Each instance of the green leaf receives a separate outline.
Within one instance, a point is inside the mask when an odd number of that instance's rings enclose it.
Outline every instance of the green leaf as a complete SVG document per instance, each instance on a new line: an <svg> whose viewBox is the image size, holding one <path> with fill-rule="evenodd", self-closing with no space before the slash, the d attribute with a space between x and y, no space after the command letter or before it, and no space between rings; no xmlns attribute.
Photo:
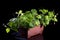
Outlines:
<svg viewBox="0 0 60 40"><path fill-rule="evenodd" d="M56 17L58 17L56 15L52 18L52 22L53 21L57 22L58 21Z"/></svg>
<svg viewBox="0 0 60 40"><path fill-rule="evenodd" d="M55 12L52 11L48 12L49 17L54 17L54 13Z"/></svg>
<svg viewBox="0 0 60 40"><path fill-rule="evenodd" d="M43 10L46 14L48 11L47 9L43 9Z"/></svg>
<svg viewBox="0 0 60 40"><path fill-rule="evenodd" d="M34 22L35 26L40 25L40 21L38 20L37 20Z"/></svg>
<svg viewBox="0 0 60 40"><path fill-rule="evenodd" d="M32 13L30 11L26 11L25 14L27 14Z"/></svg>
<svg viewBox="0 0 60 40"><path fill-rule="evenodd" d="M39 12L43 12L41 13L45 14L49 11L46 9L40 9Z"/></svg>
<svg viewBox="0 0 60 40"><path fill-rule="evenodd" d="M9 33L10 32L10 28L6 28L6 32Z"/></svg>
<svg viewBox="0 0 60 40"><path fill-rule="evenodd" d="M47 14L45 17L45 20L49 20L49 16Z"/></svg>
<svg viewBox="0 0 60 40"><path fill-rule="evenodd" d="M10 22L6 25L9 25L11 28L13 24L12 20L11 22Z"/></svg>
<svg viewBox="0 0 60 40"><path fill-rule="evenodd" d="M46 15L44 21L46 26L47 25L48 25L51 19L48 15Z"/></svg>
<svg viewBox="0 0 60 40"><path fill-rule="evenodd" d="M33 15L37 15L37 10L35 9L31 9L31 11Z"/></svg>
<svg viewBox="0 0 60 40"><path fill-rule="evenodd" d="M42 22L43 26L46 26L46 23L44 22Z"/></svg>
<svg viewBox="0 0 60 40"><path fill-rule="evenodd" d="M46 23L47 26L49 23L49 21L44 22Z"/></svg>
<svg viewBox="0 0 60 40"><path fill-rule="evenodd" d="M57 20L58 19L54 18L54 21L57 22Z"/></svg>
<svg viewBox="0 0 60 40"><path fill-rule="evenodd" d="M35 16L39 19L43 18L40 16L42 15L40 15Z"/></svg>
<svg viewBox="0 0 60 40"><path fill-rule="evenodd" d="M35 26L31 23L29 23L29 25L31 28Z"/></svg>

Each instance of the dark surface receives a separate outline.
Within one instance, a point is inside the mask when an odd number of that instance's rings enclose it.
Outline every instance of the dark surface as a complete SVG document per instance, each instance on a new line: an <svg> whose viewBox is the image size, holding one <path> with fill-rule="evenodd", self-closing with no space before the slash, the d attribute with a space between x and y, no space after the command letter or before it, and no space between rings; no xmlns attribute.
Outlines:
<svg viewBox="0 0 60 40"><path fill-rule="evenodd" d="M37 34L39 35L36 35L28 39L29 40L44 40L43 35Z"/></svg>
<svg viewBox="0 0 60 40"><path fill-rule="evenodd" d="M23 35L22 35L24 33L20 32L15 32L11 34L14 35L15 39L16 40L27 40L26 36L25 35L27 34ZM21 33L22 33L22 34L21 34Z"/></svg>
<svg viewBox="0 0 60 40"><path fill-rule="evenodd" d="M15 17L17 16L15 15L14 15L16 11L20 10L21 9L24 11L29 10L33 8L37 9L41 8L50 9L48 10L53 10L57 13L59 14L58 17L59 21L57 22L59 23L54 24L56 25L51 24L47 27L44 29L44 33L43 34L44 40L52 40L56 39L59 40L60 38L59 39L60 33L60 27L59 22L60 24L60 18L59 20L60 17L60 5L59 7L60 3L59 1L54 1L56 0L52 1L47 0L49 1L43 1L35 0L37 1L33 0L31 1L27 0L15 1L8 1L4 0L6 1L0 1L0 5L1 3L0 8L1 12L0 13L0 40L16 40L15 36L11 34L15 31L10 30L12 31L11 32L7 34L5 31L5 27L2 26L3 22L4 23L6 24L10 18Z"/></svg>

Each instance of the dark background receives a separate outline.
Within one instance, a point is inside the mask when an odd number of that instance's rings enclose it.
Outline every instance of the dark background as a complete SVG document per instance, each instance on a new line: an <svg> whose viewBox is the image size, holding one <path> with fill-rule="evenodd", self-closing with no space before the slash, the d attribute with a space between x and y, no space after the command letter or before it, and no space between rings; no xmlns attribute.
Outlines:
<svg viewBox="0 0 60 40"><path fill-rule="evenodd" d="M56 0L52 1L47 0L49 1L44 0L46 1L36 0L31 0L33 1L29 0L31 1L27 0L22 0L18 1L0 1L1 2L0 5L1 3L0 8L1 12L0 13L0 40L15 40L14 36L15 38L15 36L11 34L15 31L11 30L11 31L8 35L5 31L5 27L2 26L3 22L4 23L6 24L10 18L15 17L16 17L15 12L21 10L19 9L23 10L23 12L27 10L31 10L32 8L37 9L41 9L45 8L43 9L53 10L57 13L59 14L57 18L58 18L58 22L54 25L53 23L49 25L47 25L49 26L45 28L44 31L43 35L45 40L55 40L53 39L59 40L60 32L60 24L59 26L60 18L59 20L60 14L60 5L59 7L60 3L59 1L54 1Z"/></svg>

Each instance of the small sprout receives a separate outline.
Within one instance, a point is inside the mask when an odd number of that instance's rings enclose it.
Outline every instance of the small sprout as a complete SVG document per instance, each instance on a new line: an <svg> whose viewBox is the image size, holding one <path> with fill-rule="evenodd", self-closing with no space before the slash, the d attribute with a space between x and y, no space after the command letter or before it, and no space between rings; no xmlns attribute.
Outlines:
<svg viewBox="0 0 60 40"><path fill-rule="evenodd" d="M22 10L20 10L19 13L20 15L22 12Z"/></svg>
<svg viewBox="0 0 60 40"><path fill-rule="evenodd" d="M15 13L18 14L18 12Z"/></svg>
<svg viewBox="0 0 60 40"><path fill-rule="evenodd" d="M55 21L57 22L57 19L55 17L54 20Z"/></svg>
<svg viewBox="0 0 60 40"><path fill-rule="evenodd" d="M22 10L21 10L18 12L15 13L18 14L18 18L20 14L23 15Z"/></svg>
<svg viewBox="0 0 60 40"><path fill-rule="evenodd" d="M6 28L6 32L9 33L10 32L10 28Z"/></svg>
<svg viewBox="0 0 60 40"><path fill-rule="evenodd" d="M4 27L8 27L4 24L3 25Z"/></svg>

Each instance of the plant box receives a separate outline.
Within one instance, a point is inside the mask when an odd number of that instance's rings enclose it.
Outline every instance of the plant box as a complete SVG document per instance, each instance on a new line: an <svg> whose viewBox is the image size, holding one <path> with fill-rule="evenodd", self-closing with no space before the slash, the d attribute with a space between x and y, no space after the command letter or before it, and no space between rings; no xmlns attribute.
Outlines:
<svg viewBox="0 0 60 40"><path fill-rule="evenodd" d="M42 35L44 29L43 25L41 28L41 26L37 26L28 30L28 38L30 38L31 37L39 34Z"/></svg>

